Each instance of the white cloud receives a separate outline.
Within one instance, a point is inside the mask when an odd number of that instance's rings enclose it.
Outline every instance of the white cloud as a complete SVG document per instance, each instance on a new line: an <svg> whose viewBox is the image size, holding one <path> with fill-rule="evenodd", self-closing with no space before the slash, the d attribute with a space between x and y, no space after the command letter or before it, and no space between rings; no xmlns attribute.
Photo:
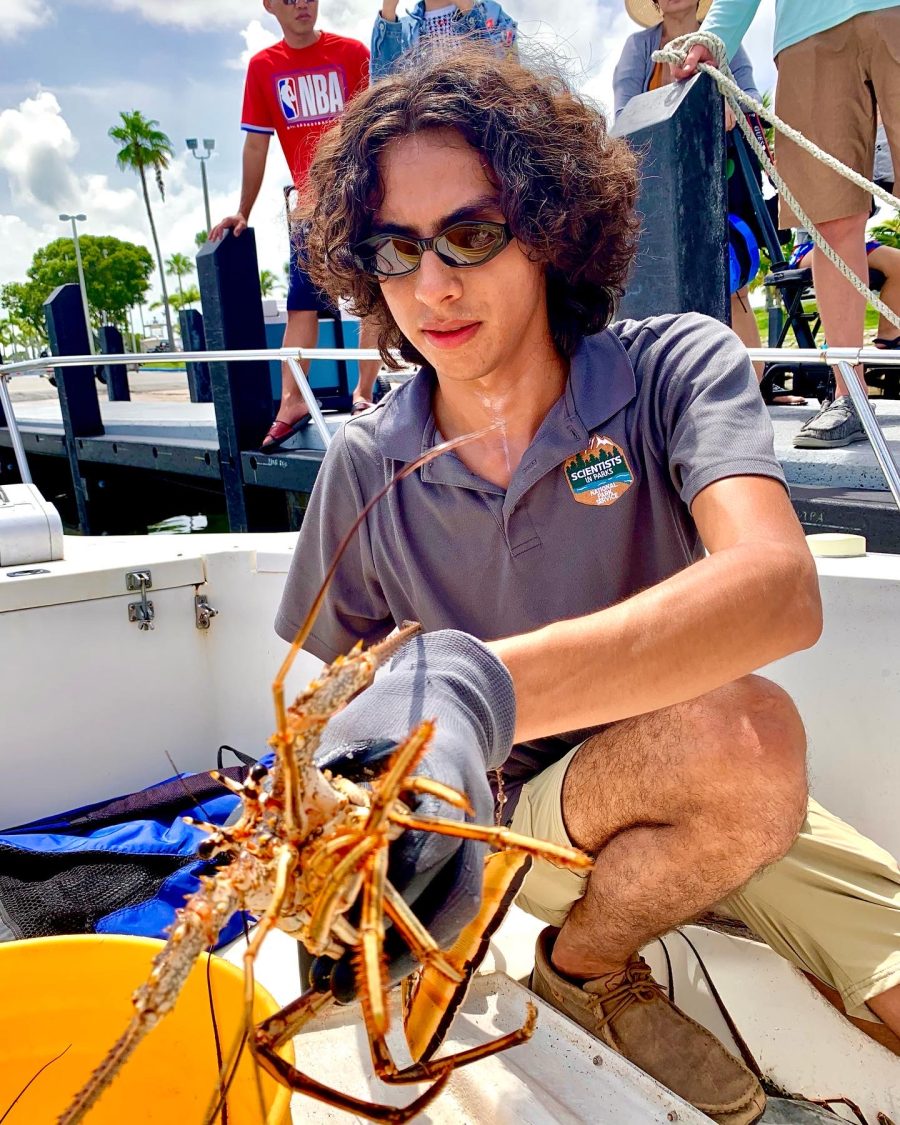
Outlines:
<svg viewBox="0 0 900 1125"><path fill-rule="evenodd" d="M78 145L62 115L59 103L53 93L42 89L35 97L26 99L15 109L7 109L0 113L0 168L8 174L11 193L15 200L28 206L63 207L74 188L70 163L77 154Z"/></svg>
<svg viewBox="0 0 900 1125"><path fill-rule="evenodd" d="M0 41L11 41L46 24L53 18L48 0L0 0Z"/></svg>
<svg viewBox="0 0 900 1125"><path fill-rule="evenodd" d="M255 54L278 41L278 37L274 31L265 26L258 20L252 20L240 33L244 41L244 49L238 58L228 61L228 67L245 72L250 59Z"/></svg>
<svg viewBox="0 0 900 1125"><path fill-rule="evenodd" d="M175 26L190 30L202 30L210 28L213 24L220 28L224 26L239 26L246 22L248 11L247 0L218 0L214 3L209 0L103 0L102 4L92 0L91 6L126 12L132 12L155 24ZM263 4L259 0L259 10L263 11Z"/></svg>

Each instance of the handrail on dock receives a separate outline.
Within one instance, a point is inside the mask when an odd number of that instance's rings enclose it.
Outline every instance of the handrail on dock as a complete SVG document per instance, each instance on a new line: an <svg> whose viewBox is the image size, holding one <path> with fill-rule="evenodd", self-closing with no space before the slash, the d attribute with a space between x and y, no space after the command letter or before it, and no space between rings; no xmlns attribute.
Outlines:
<svg viewBox="0 0 900 1125"><path fill-rule="evenodd" d="M23 482L31 483L31 476L7 385L9 376L52 367L99 366L110 364L157 364L170 357L180 362L199 363L269 361L285 361L291 371L326 449L332 438L313 391L300 366L302 361L325 360L372 360L382 358L376 349L350 348L283 348L264 348L163 353L129 353L71 356L52 356L0 364L0 405L5 415L18 468ZM839 367L847 384L853 402L895 502L900 509L900 471L888 447L865 390L855 375L854 365L870 364L882 367L900 366L900 353L870 347L850 348L826 348L819 349L756 348L747 350L750 361L769 362L789 362L793 365L826 364Z"/></svg>

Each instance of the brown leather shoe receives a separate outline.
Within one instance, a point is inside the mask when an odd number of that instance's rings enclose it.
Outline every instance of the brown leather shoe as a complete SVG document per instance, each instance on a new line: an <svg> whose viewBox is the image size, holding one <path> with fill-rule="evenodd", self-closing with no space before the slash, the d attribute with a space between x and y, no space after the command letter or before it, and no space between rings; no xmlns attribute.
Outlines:
<svg viewBox="0 0 900 1125"><path fill-rule="evenodd" d="M707 1030L679 1010L652 979L648 965L636 955L621 972L577 983L565 978L553 968L550 957L557 930L548 927L538 939L531 989L540 997L721 1125L751 1125L765 1112L766 1097L756 1077Z"/></svg>

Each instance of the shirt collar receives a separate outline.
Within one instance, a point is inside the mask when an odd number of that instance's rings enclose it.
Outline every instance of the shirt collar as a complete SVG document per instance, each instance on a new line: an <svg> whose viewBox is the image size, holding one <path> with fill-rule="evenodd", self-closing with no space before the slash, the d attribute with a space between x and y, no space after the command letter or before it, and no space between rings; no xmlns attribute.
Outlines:
<svg viewBox="0 0 900 1125"><path fill-rule="evenodd" d="M550 437L548 429L566 428L566 442L587 440L590 433L620 411L634 398L636 391L635 374L626 351L614 331L608 329L582 340L572 359L564 397L550 410L534 441L542 443ZM409 462L431 447L434 439L434 424L431 405L435 376L431 368L423 367L397 391L378 413L375 439L380 452L386 459Z"/></svg>

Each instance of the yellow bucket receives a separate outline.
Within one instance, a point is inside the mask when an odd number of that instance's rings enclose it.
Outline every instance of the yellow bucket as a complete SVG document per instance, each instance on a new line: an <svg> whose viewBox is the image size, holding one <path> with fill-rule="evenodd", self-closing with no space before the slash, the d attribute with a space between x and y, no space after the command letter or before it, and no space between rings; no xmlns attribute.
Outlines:
<svg viewBox="0 0 900 1125"><path fill-rule="evenodd" d="M136 937L85 935L47 938L0 944L0 1117L6 1125L52 1125L127 1025L133 1012L131 994L148 976L152 959L163 946L161 941ZM211 1106L219 1072L207 984L206 955L196 962L173 1010L149 1033L87 1116L88 1125L122 1125L128 1121L148 1125L200 1125ZM236 1125L287 1125L290 1121L290 1092L259 1069L265 1116L260 1105L255 1074L258 1069L246 1048L228 1095L228 1119ZM243 1015L243 972L215 955L209 959L209 979L222 1053L228 1059L240 1037ZM268 992L257 985L253 1011L255 1023L276 1012L279 1006ZM293 1062L290 1043L281 1054ZM22 1088L48 1063L26 1089ZM3 1116L19 1094L15 1107Z"/></svg>

